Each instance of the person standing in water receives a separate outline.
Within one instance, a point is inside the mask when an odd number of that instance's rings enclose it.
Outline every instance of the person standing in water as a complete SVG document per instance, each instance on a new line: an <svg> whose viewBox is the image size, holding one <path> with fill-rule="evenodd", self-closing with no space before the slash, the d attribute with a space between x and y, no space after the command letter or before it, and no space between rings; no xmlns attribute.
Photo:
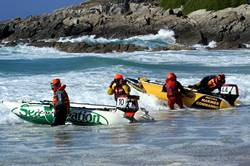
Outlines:
<svg viewBox="0 0 250 166"><path fill-rule="evenodd" d="M107 92L109 95L113 95L114 93L114 97L116 101L119 96L127 96L127 98L130 94L130 88L126 81L125 79L124 81L124 76L121 74L115 74L114 79L110 84L108 88Z"/></svg>
<svg viewBox="0 0 250 166"><path fill-rule="evenodd" d="M110 84L108 88L107 92L109 95L113 95L114 93L114 98L117 103L118 101L116 100L120 97L126 97L131 99L132 97L130 94L130 89L129 85L128 85L126 80L124 80L124 76L121 74L115 74L114 79ZM136 111L138 111L127 109L129 110L123 110L125 114L123 115L127 118L133 122L134 120L134 116ZM136 103L134 103L134 106L138 107L138 103L137 102L138 98L136 96L132 96L135 97L136 97Z"/></svg>
<svg viewBox="0 0 250 166"><path fill-rule="evenodd" d="M56 78L51 81L51 89L52 89L54 94L52 102L53 102L54 110L54 121L51 125L51 126L64 125L68 115L70 108L70 103L69 98L66 91L65 92L66 85L62 85L60 79Z"/></svg>
<svg viewBox="0 0 250 166"><path fill-rule="evenodd" d="M172 110L174 109L174 105L176 102L180 108L184 108L183 105L182 99L181 98L181 94L184 93L184 89L180 82L177 81L177 78L175 74L171 72L167 74L167 77L164 85L163 86L163 91L167 92L168 104L169 108Z"/></svg>

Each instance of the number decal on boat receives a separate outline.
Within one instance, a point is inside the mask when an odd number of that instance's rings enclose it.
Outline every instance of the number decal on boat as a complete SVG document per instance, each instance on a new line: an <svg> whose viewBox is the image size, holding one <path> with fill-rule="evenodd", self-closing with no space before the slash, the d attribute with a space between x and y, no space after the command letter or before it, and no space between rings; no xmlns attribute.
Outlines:
<svg viewBox="0 0 250 166"><path fill-rule="evenodd" d="M237 86L229 84L225 84L227 85L223 85L221 89L221 92L219 93L223 94L234 95L238 95L238 91Z"/></svg>

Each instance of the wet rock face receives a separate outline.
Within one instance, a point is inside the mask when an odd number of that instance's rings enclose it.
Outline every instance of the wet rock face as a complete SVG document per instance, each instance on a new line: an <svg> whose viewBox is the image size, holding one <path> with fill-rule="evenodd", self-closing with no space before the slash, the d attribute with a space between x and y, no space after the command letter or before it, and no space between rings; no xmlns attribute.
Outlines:
<svg viewBox="0 0 250 166"><path fill-rule="evenodd" d="M176 30L177 35L176 37L183 41L185 36L200 36L195 30L193 30L187 33L190 29L194 29L193 23L188 23L187 20L180 18L176 18L176 16L171 16L159 7L154 4L155 0L123 0L117 3L111 3L111 1L107 1L107 3L99 3L91 2L70 8L59 10L53 13L36 17L31 17L16 24L16 28L10 33L1 33L3 34L8 34L1 37L9 40L15 40L21 38L31 38L36 40L41 39L55 38L59 37L70 36L93 35L97 35L97 37L116 38L125 38L138 35L145 35L151 33L156 34L160 29L165 27ZM181 33L185 33L183 38Z"/></svg>
<svg viewBox="0 0 250 166"><path fill-rule="evenodd" d="M14 29L11 28L10 25L6 24L0 24L0 40L3 39L7 38L8 37L14 33Z"/></svg>
<svg viewBox="0 0 250 166"><path fill-rule="evenodd" d="M223 48L232 48L234 44L250 43L250 8L247 4L234 9L230 8L215 12L200 10L194 12L185 17L181 13L173 14L169 11L165 11L160 8L158 0L96 0L92 1L68 8L58 10L53 13L39 16L32 16L24 20L18 19L0 23L0 40L5 40L14 41L20 39L30 39L33 44L38 44L37 40L46 39L50 39L69 36L96 35L96 37L113 38L126 38L139 35L155 34L162 28L174 30L175 34L176 42L181 44L190 46L198 43L206 45L213 40L220 43L228 43L223 45ZM96 49L101 52L131 50L136 50L142 48L133 45L125 46L109 45L87 46L86 44L52 43L51 45L61 50L69 52L90 52ZM43 46L50 45L43 43Z"/></svg>
<svg viewBox="0 0 250 166"><path fill-rule="evenodd" d="M246 48L246 46L239 41L237 40L233 41L235 40L224 40L222 41L217 43L217 47L216 48L212 48L216 50L220 49L218 50L225 49L233 49Z"/></svg>
<svg viewBox="0 0 250 166"><path fill-rule="evenodd" d="M233 42L237 41L241 43L242 42L249 42L250 40L250 35L249 37L250 29L248 28L250 25L250 6L248 5L242 5L236 8L228 8L220 11L214 12L202 10L196 11L188 15L189 18L196 21L196 26L203 32L203 36L207 38L210 42L212 40L223 43L225 40L225 43Z"/></svg>
<svg viewBox="0 0 250 166"><path fill-rule="evenodd" d="M31 46L42 47L52 47L57 49L61 51L72 53L80 53L84 52L99 53L106 53L115 51L120 52L125 52L142 51L146 49L142 47L129 44L130 45L111 44L101 44L91 45L84 43L80 43L62 42L50 42L38 41L40 42L36 42L30 43Z"/></svg>

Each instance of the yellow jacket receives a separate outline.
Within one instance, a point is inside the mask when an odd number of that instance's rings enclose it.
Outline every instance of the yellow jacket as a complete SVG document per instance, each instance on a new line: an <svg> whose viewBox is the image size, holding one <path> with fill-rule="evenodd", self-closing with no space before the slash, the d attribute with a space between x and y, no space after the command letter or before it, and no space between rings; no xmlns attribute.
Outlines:
<svg viewBox="0 0 250 166"><path fill-rule="evenodd" d="M108 87L107 92L109 95L113 95L115 91L116 83L115 83L111 86L113 87ZM121 86L123 87L122 88L126 94L127 95L131 94L130 93L130 89L129 85L125 84Z"/></svg>

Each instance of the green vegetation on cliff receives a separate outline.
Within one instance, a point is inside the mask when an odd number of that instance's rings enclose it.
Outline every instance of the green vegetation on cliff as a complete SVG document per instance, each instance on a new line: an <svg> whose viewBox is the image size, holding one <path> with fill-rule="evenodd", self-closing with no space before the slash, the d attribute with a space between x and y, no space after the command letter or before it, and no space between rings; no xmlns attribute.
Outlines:
<svg viewBox="0 0 250 166"><path fill-rule="evenodd" d="M180 5L184 5L187 0L161 0L160 3L161 6L166 9L173 8L178 8L182 6Z"/></svg>
<svg viewBox="0 0 250 166"><path fill-rule="evenodd" d="M183 10L184 14L187 14L193 11L201 9L212 10L219 10L224 9L228 7L236 7L242 4L246 4L247 2L247 0L161 0L161 1L160 5L165 9L173 8L177 8L183 5Z"/></svg>

